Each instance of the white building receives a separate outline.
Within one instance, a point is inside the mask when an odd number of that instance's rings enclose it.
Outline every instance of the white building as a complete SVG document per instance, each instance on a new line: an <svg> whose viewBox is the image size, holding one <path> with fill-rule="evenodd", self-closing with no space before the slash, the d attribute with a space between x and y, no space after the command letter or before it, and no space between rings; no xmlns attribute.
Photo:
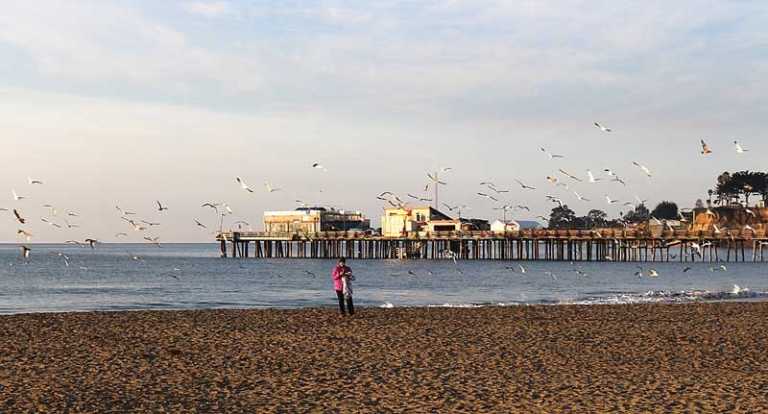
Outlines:
<svg viewBox="0 0 768 414"><path fill-rule="evenodd" d="M519 231L521 228L520 224L514 220L510 220L506 221L496 220L491 225L491 232L498 234L502 234Z"/></svg>

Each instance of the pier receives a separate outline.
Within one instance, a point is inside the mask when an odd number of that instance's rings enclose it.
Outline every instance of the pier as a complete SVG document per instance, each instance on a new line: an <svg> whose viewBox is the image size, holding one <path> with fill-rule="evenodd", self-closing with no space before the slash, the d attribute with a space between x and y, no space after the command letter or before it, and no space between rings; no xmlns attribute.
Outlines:
<svg viewBox="0 0 768 414"><path fill-rule="evenodd" d="M633 230L542 230L538 229L500 234L489 232L453 232L421 234L416 233L400 237L386 237L354 232L323 232L311 234L290 234L228 231L217 234L222 257L268 259L294 258L307 259L348 259L473 260L614 262L763 262L768 241L764 232L694 232L682 230L653 233Z"/></svg>

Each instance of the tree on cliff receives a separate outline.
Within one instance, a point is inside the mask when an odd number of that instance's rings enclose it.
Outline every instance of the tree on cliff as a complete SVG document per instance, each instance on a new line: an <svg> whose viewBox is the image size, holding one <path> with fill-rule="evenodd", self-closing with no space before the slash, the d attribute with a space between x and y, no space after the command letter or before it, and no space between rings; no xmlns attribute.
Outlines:
<svg viewBox="0 0 768 414"><path fill-rule="evenodd" d="M718 201L727 203L738 202L743 195L745 203L749 207L749 197L758 193L762 198L764 202L768 202L768 174L761 172L741 171L732 174L726 171L718 177L717 184L715 191L718 196Z"/></svg>

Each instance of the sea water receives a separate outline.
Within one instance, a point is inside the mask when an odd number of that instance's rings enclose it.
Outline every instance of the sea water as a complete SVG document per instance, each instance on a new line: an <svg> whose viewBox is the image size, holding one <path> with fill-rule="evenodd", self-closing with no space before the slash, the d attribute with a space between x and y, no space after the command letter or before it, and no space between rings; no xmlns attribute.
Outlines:
<svg viewBox="0 0 768 414"><path fill-rule="evenodd" d="M281 259L270 260L219 258L218 244L165 244L160 247L146 244L100 244L95 249L66 245L33 245L29 261L22 259L18 245L0 245L0 313L57 312L102 310L246 308L293 308L334 306L336 299L330 275L335 262L331 260ZM768 263L728 263L723 270L720 263L609 263L490 261L451 261L349 260L355 275L355 300L357 306L380 307L426 306L470 306L544 304L606 304L727 300L763 300L768 297ZM658 271L659 277L648 277L650 268Z"/></svg>

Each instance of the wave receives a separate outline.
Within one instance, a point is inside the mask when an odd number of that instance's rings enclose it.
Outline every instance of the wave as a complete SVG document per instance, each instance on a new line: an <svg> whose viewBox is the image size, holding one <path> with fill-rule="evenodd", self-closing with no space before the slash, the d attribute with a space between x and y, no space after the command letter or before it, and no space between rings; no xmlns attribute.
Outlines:
<svg viewBox="0 0 768 414"><path fill-rule="evenodd" d="M752 290L735 285L731 291L710 291L706 290L670 291L650 291L640 294L626 293L622 294L593 297L585 297L572 301L560 302L563 304L624 304L647 303L674 303L697 302L705 302L751 300L764 300L768 299L768 292L750 291Z"/></svg>

